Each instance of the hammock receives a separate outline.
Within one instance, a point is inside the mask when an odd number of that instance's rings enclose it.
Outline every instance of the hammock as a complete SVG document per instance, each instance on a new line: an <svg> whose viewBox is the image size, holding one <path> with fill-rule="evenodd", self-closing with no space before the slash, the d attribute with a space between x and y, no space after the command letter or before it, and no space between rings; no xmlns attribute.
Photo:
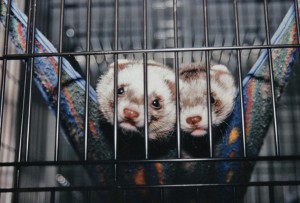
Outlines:
<svg viewBox="0 0 300 203"><path fill-rule="evenodd" d="M269 87L270 82L263 79L269 75L268 53L265 49L243 81L243 87L244 109L247 157L253 157L257 156L261 148L265 136L272 119L272 97L264 94L264 88ZM85 80L73 68L67 60L62 57L62 81L60 122L66 135L79 156L83 159L84 151L84 129L85 107ZM247 183L251 175L255 162L222 161L213 163L207 162L197 164L198 171L197 182L202 183L222 183L226 184ZM34 57L34 82L42 94L50 109L56 114L58 74L58 56ZM89 97L88 144L88 157L93 160L113 160L113 146L102 134L101 127L98 121L98 112L96 94L94 89L90 86ZM173 183L174 168L171 163L150 163L133 165L123 170L127 172L125 184L134 185L157 185ZM237 91L235 106L225 133L219 143L216 144L214 157L231 158L243 156L243 141L241 125L240 93ZM287 83L297 52L297 48L287 48L283 49L272 49L273 70L276 99L282 93ZM26 44L27 17L12 3L10 12L9 31L10 38L16 48L17 52L21 54L25 52ZM289 10L271 40L271 45L282 44L297 44L295 17L295 9L293 4ZM90 171L100 185L108 185L113 182L113 168L96 166ZM40 31L36 30L35 43L35 53L58 53L51 43ZM231 201L234 196L233 191L229 186L215 191L219 194L214 196L225 202ZM7 7L6 0L1 0L1 13L0 20L5 26L5 18ZM169 153L174 153L175 149Z"/></svg>

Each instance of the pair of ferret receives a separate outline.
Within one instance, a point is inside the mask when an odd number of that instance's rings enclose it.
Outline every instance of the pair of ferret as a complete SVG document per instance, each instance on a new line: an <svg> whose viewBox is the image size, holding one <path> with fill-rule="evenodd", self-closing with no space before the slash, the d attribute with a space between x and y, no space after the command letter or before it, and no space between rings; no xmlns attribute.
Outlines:
<svg viewBox="0 0 300 203"><path fill-rule="evenodd" d="M179 74L179 84L180 90L179 94L180 102L180 125L183 132L194 137L201 137L207 134L208 128L208 113L207 96L210 95L212 122L212 126L218 126L226 119L233 109L235 90L235 86L233 77L227 68L222 65L215 65L210 68L211 93L207 94L206 68L199 64L191 64L180 67ZM175 73L169 68L159 63L152 61L147 61L148 75L147 81L148 81L148 114L149 136L150 142L156 140L164 141L174 134L176 119L176 102ZM116 90L118 95L117 123L124 134L134 134L144 136L144 66L143 61L122 60L117 61L118 71L118 89ZM108 71L100 77L96 88L101 118L105 120L112 125L114 124L114 64L111 64Z"/></svg>

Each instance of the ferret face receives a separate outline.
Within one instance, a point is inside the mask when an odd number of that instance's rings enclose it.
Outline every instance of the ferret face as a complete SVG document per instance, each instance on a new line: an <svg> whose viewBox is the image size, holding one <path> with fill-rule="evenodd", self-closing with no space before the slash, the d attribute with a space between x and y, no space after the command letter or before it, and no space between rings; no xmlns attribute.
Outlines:
<svg viewBox="0 0 300 203"><path fill-rule="evenodd" d="M207 134L208 126L208 114L207 95L207 91L206 68L196 64L192 64L188 66L180 67L180 121L181 129L186 132L191 134L193 136L202 136ZM233 108L235 93L235 86L233 77L226 67L222 65L216 65L211 67L210 71L211 81L211 91L210 96L212 112L212 125L216 126L222 123L228 116L232 112Z"/></svg>
<svg viewBox="0 0 300 203"><path fill-rule="evenodd" d="M163 138L169 135L171 131L173 131L175 120L175 114L174 83L175 77L173 72L160 64L149 61L147 65L148 67L148 110L149 138L150 140ZM137 61L119 60L118 63L119 70L118 71L118 123L124 133L136 132L142 134L144 127L144 96L143 63L142 61ZM99 108L102 115L107 121L113 125L114 101L114 69L112 64L108 72L101 77L96 87L99 104Z"/></svg>

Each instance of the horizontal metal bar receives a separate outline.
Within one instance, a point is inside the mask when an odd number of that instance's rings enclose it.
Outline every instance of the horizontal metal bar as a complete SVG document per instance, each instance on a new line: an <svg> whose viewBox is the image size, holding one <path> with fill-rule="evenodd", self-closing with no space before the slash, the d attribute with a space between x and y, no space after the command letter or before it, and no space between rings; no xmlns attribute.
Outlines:
<svg viewBox="0 0 300 203"><path fill-rule="evenodd" d="M296 155L294 156L272 156L250 157L246 157L224 158L203 158L181 159L159 159L137 160L89 160L85 161L81 160L82 161L42 161L20 162L6 162L0 163L0 167L20 167L43 166L59 166L82 165L89 165L112 164L140 164L161 163L165 163L188 162L224 162L224 161L228 162L232 162L255 161L300 161L300 155Z"/></svg>
<svg viewBox="0 0 300 203"><path fill-rule="evenodd" d="M114 1L111 1L107 2L93 2L92 4L93 8L110 8L114 8L115 4ZM72 11L74 11L74 9L79 9L85 8L86 4L84 1L84 3L80 2L75 2L77 3L66 3L65 6L66 10L69 9L73 9ZM135 6L137 7L142 5L142 2L137 1L131 2L132 1L127 1L125 2L120 2L119 7L130 7ZM50 5L50 8L55 8L59 9L59 3L55 3L55 2Z"/></svg>
<svg viewBox="0 0 300 203"><path fill-rule="evenodd" d="M111 7L111 9L114 5L114 2L112 1L96 2L96 1L92 3L93 8L97 8L101 7L102 8L106 7L107 8ZM79 2L74 3L68 2L70 3L66 3L66 9L78 9L83 8L85 7L85 3ZM142 5L142 2L138 1L123 1L125 2L120 2L120 7L126 7L135 6L137 7ZM218 0L216 1L213 2L219 5L222 4L228 5L228 1L220 0ZM55 2L53 2L50 6L50 8L54 8L59 9L60 5L59 3ZM246 3L257 2L257 0L248 0L244 2ZM280 2L283 0L272 0L275 2ZM242 1L241 3L243 3Z"/></svg>
<svg viewBox="0 0 300 203"><path fill-rule="evenodd" d="M287 185L291 186L300 185L300 181L266 181L260 182L262 181L258 182L236 183L210 183L188 184L172 184L150 185L117 185L118 190L119 189L144 189L149 188L147 189L156 188L185 188L208 187L215 187L213 188L220 187L218 188L227 187L235 187L239 186L240 187L263 186L287 186ZM110 186L81 186L59 187L37 187L15 188L0 188L0 193L9 192L41 192L64 191L88 191L107 190L111 190L116 189L114 185Z"/></svg>
<svg viewBox="0 0 300 203"><path fill-rule="evenodd" d="M152 185L139 185L123 186L119 186L121 190L122 189L136 189L155 188L188 188L207 187L215 187L213 188L220 187L235 187L239 186L242 187L261 186L279 186L296 185L300 185L300 180L298 181L265 181L253 182L233 183L208 183L188 184L172 184Z"/></svg>
<svg viewBox="0 0 300 203"><path fill-rule="evenodd" d="M91 55L99 55L116 54L145 53L171 52L177 52L200 51L211 51L234 50L241 50L264 49L270 49L293 48L300 48L300 44L282 44L278 45L263 45L243 46L235 46L213 47L209 47L187 48L173 48L151 49L139 49L133 50L135 49L127 50L120 50L98 51L87 51L75 52L53 53L45 53L23 54L7 54L0 57L0 61L5 59L9 60L24 59L32 57L38 57L61 56L77 56L84 55L82 56Z"/></svg>

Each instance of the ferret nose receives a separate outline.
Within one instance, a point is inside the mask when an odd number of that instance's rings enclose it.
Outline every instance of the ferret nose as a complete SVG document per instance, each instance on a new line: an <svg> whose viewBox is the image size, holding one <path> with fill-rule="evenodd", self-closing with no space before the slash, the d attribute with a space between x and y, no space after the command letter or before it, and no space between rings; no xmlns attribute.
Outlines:
<svg viewBox="0 0 300 203"><path fill-rule="evenodd" d="M124 110L123 110L125 118L130 119L134 119L138 117L139 115L140 114L136 111L128 108L124 108Z"/></svg>
<svg viewBox="0 0 300 203"><path fill-rule="evenodd" d="M186 120L187 123L191 125L194 125L198 123L202 120L202 117L200 116L194 116L192 117L188 117Z"/></svg>

